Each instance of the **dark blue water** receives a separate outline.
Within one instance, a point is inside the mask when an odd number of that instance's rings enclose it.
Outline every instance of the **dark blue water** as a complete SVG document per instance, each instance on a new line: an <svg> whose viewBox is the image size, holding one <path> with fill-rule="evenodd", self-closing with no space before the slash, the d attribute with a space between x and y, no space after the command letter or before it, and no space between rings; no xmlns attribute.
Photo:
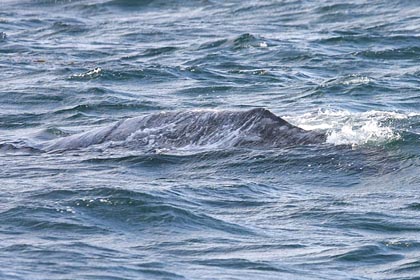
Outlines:
<svg viewBox="0 0 420 280"><path fill-rule="evenodd" d="M254 1L16 0L1 0L0 8L0 279L419 279L420 266L420 3L416 1ZM132 149L137 133L121 140L57 151L44 150L45 145L79 133L99 130L128 119L167 112L240 111L262 107L302 128L326 134L326 143L303 145L239 147L233 144L238 132L227 125L219 128L218 141L198 141L185 145ZM154 127L142 127L149 145L159 136ZM241 137L252 137L241 131ZM184 138L179 134L174 142Z"/></svg>

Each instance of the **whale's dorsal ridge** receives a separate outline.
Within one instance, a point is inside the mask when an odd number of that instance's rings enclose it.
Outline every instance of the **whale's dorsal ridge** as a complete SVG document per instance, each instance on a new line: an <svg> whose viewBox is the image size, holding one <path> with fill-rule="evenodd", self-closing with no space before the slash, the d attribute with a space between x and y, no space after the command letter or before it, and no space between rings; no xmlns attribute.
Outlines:
<svg viewBox="0 0 420 280"><path fill-rule="evenodd" d="M262 117L260 118L265 118L270 119L276 122L278 125L283 126L293 127L293 125L292 125L280 117L276 115L269 110L265 108L255 108L248 111L253 115L258 116Z"/></svg>

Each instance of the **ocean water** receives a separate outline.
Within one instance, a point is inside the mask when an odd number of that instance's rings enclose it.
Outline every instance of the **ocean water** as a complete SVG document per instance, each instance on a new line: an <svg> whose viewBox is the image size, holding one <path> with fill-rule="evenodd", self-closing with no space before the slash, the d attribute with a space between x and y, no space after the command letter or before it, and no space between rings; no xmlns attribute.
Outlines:
<svg viewBox="0 0 420 280"><path fill-rule="evenodd" d="M0 279L404 279L420 279L420 2L407 0L341 1L235 1L201 0L195 1L124 0L0 0ZM225 115L242 113L255 108L263 108L296 126L325 135L325 143L289 143L285 145L261 145L251 133L239 129ZM141 127L136 120L158 115L177 114L196 120L188 133L174 134L180 123L168 120L164 127L148 123ZM108 141L102 141L117 124L121 134ZM78 145L63 144L59 149L47 149L59 143L68 143L69 139L78 139ZM198 119L205 114L219 117L216 129L212 118ZM254 143L247 146L236 145L240 140Z"/></svg>

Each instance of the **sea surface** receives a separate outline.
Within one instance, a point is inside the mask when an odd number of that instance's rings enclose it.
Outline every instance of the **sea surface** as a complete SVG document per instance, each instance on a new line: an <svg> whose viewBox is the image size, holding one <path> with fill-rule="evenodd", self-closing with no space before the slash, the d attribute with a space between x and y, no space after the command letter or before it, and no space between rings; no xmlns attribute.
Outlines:
<svg viewBox="0 0 420 280"><path fill-rule="evenodd" d="M420 279L420 2L416 0L316 1L122 0L0 0L0 279L365 279ZM227 124L216 131L219 142L192 141L180 146L153 146L153 127L143 127L141 132L148 137L148 148L138 148L113 142L51 150L44 149L45 145L101 129L132 119L175 112L193 115L237 113L261 107L297 126L327 135L325 143L240 147L234 144L235 132ZM208 123L204 123L196 128L206 131ZM177 135L180 142L186 135Z"/></svg>

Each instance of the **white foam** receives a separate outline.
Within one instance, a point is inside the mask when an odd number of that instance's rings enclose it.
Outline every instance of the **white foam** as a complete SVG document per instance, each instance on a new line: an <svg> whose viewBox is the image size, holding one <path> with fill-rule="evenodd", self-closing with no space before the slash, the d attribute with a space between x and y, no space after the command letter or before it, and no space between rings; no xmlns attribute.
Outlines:
<svg viewBox="0 0 420 280"><path fill-rule="evenodd" d="M367 84L373 82L373 79L369 77L365 76L355 75L350 75L342 80L341 83L345 85L352 85Z"/></svg>
<svg viewBox="0 0 420 280"><path fill-rule="evenodd" d="M97 67L84 73L76 74L75 74L70 77L78 78L95 77L101 74L102 70L100 67Z"/></svg>
<svg viewBox="0 0 420 280"><path fill-rule="evenodd" d="M353 74L351 75L345 76L332 79L325 82L324 82L322 86L335 85L347 85L345 86L352 85L360 85L367 84L371 83L375 81L374 79L370 77L357 74Z"/></svg>
<svg viewBox="0 0 420 280"><path fill-rule="evenodd" d="M264 41L265 42L260 42L259 45L259 47L263 48L267 48L268 46L268 44Z"/></svg>
<svg viewBox="0 0 420 280"><path fill-rule="evenodd" d="M343 110L323 110L298 116L284 116L285 119L295 125L307 130L319 130L324 131L327 135L327 142L336 145L351 145L355 146L369 144L381 144L398 139L402 136L392 126L392 121L404 119L416 115L415 113L406 114L386 111L378 111L374 110L360 113Z"/></svg>
<svg viewBox="0 0 420 280"><path fill-rule="evenodd" d="M373 81L371 78L362 76L360 77L355 76L353 77L352 77L343 81L342 83L345 85L358 84L367 84Z"/></svg>

